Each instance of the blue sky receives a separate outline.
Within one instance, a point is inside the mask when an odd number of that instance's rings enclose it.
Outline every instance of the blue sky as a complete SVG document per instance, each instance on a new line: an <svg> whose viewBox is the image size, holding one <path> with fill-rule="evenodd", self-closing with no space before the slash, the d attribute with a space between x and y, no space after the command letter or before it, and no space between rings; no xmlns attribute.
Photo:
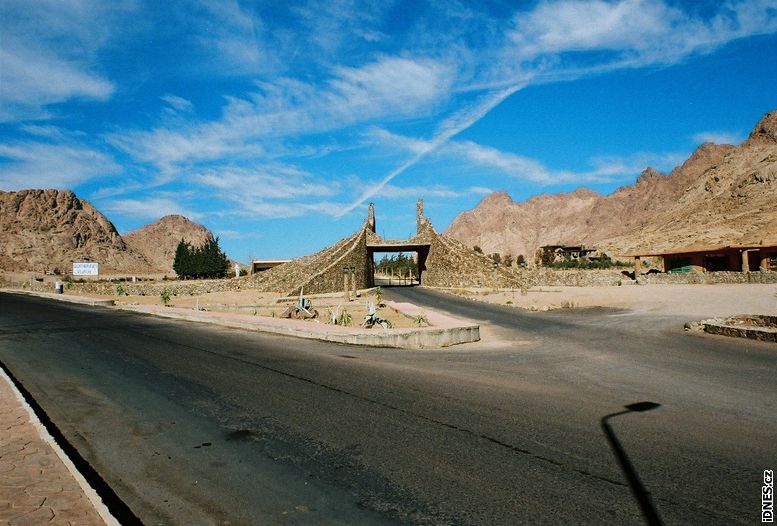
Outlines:
<svg viewBox="0 0 777 526"><path fill-rule="evenodd" d="M415 231L415 199L424 198L426 213L441 232L460 211L471 209L490 191L505 190L516 200L585 186L606 194L632 182L647 165L668 172L704 141L740 143L763 114L777 108L777 0L730 1L604 0L443 2L330 0L326 2L192 0L164 2L136 0L4 0L0 5L0 189L70 188L109 217L123 234L170 213L180 213L213 229L230 257L237 259L295 257L316 251L353 232L362 223L368 202L376 203L379 234L404 239Z"/></svg>

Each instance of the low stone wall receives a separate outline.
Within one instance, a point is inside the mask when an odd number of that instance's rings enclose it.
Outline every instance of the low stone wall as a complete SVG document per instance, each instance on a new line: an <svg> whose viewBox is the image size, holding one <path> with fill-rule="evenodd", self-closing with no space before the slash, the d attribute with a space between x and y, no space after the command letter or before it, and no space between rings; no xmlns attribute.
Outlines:
<svg viewBox="0 0 777 526"><path fill-rule="evenodd" d="M533 282L538 286L573 286L577 287L596 286L616 286L621 285L626 281L632 281L622 274L620 270L557 270L541 268L533 270Z"/></svg>
<svg viewBox="0 0 777 526"><path fill-rule="evenodd" d="M245 278L200 280L172 281L140 282L98 282L74 283L69 286L65 285L65 292L71 294L92 294L112 296L117 295L117 286L121 286L128 295L153 296L160 296L163 289L167 288L171 296L192 296L215 292L232 292L246 290L254 290L255 286L253 282ZM53 292L53 285L46 284L45 292Z"/></svg>
<svg viewBox="0 0 777 526"><path fill-rule="evenodd" d="M777 272L702 272L650 274L637 277L637 283L642 284L730 284L753 283L768 284L777 283Z"/></svg>
<svg viewBox="0 0 777 526"><path fill-rule="evenodd" d="M699 324L704 331L711 334L751 339L770 342L777 342L777 316L751 315L739 315L722 320L714 319L701 321Z"/></svg>

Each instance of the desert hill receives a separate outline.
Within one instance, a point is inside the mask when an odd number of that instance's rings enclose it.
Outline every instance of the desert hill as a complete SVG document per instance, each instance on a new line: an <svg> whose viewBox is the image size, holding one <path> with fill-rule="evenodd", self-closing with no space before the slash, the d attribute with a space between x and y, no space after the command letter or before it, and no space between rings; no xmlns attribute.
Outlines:
<svg viewBox="0 0 777 526"><path fill-rule="evenodd" d="M550 244L583 244L596 246L613 255L626 254L635 251L654 252L703 244L729 244L777 237L777 175L777 111L764 116L742 146L703 144L680 166L666 176L648 167L633 185L625 186L606 196L583 188L570 193L544 194L516 204L505 192L497 192L488 196L472 210L464 212L454 219L445 233L470 246L479 245L486 253L523 254L530 260L539 246Z"/></svg>
<svg viewBox="0 0 777 526"><path fill-rule="evenodd" d="M16 192L0 192L0 268L9 271L30 271L34 260L37 272L66 271L71 268L73 260L86 261L98 261L101 265L101 272L139 271L149 265L144 258L130 250L112 223L89 203L78 198L72 191L50 190L24 190Z"/></svg>
<svg viewBox="0 0 777 526"><path fill-rule="evenodd" d="M198 246L213 234L206 228L181 216L168 216L122 237L108 218L86 201L77 197L71 190L23 190L16 192L0 192L0 270L11 272L26 272L32 269L33 262L38 273L59 271L64 274L70 272L73 261L99 261L101 274L133 273L138 274L172 274L172 263L177 245L182 238Z"/></svg>
<svg viewBox="0 0 777 526"><path fill-rule="evenodd" d="M212 232L200 224L196 223L181 215L167 215L153 223L144 226L125 235L123 239L128 247L133 251L143 256L156 271L172 275L174 274L172 267L177 246L182 239L194 246L201 246L208 240L213 238Z"/></svg>

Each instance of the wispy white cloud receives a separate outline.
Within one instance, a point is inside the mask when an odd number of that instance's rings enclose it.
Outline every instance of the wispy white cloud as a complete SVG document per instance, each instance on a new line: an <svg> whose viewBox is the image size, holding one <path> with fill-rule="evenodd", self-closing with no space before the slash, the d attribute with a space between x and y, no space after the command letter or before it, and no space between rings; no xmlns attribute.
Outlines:
<svg viewBox="0 0 777 526"><path fill-rule="evenodd" d="M660 1L644 0L560 0L556 1L543 1L530 11L518 13L513 20L513 28L507 33L513 45L511 51L517 60L532 60L538 57L575 52L597 51L612 53L600 56L599 60L617 64L624 60L633 65L674 62L694 52L707 51L726 42L747 36L773 32L777 29L777 5L771 0L737 1L720 2L718 12L708 20L693 17L686 12Z"/></svg>
<svg viewBox="0 0 777 526"><path fill-rule="evenodd" d="M522 85L514 85L495 93L491 93L474 106L458 112L442 122L436 135L427 143L425 148L418 151L409 159L390 172L376 184L372 185L353 202L339 211L336 217L342 217L349 213L382 190L389 182L415 165L427 156L445 144L453 137L470 127L508 97L523 87Z"/></svg>
<svg viewBox="0 0 777 526"><path fill-rule="evenodd" d="M3 73L0 85L0 120L5 121L48 118L50 114L45 110L45 106L77 97L81 97L105 100L112 95L114 88L113 83L97 75L47 52L35 53L13 43L4 43L0 51L0 69Z"/></svg>
<svg viewBox="0 0 777 526"><path fill-rule="evenodd" d="M118 14L129 9L123 1L112 2L110 6L98 0L83 0L76 2L5 0L0 7L0 33L4 36L0 50L0 70L2 74L0 85L0 120L43 119L51 116L46 106L76 98L82 98L106 101L115 91L115 83L100 71L97 53L111 37Z"/></svg>
<svg viewBox="0 0 777 526"><path fill-rule="evenodd" d="M705 131L695 134L692 138L693 141L698 144L707 143L739 145L745 138L742 134L724 131Z"/></svg>
<svg viewBox="0 0 777 526"><path fill-rule="evenodd" d="M331 78L321 87L286 78L258 84L259 90L243 98L229 97L222 119L172 128L162 127L148 131L141 130L109 134L107 141L142 162L152 163L164 172L173 173L180 167L203 161L221 160L227 157L248 159L266 157L265 141L281 141L286 137L296 137L333 130L379 118L392 119L414 115L438 103L448 95L451 73L444 65L431 61L392 57L385 57L359 68L335 67Z"/></svg>
<svg viewBox="0 0 777 526"><path fill-rule="evenodd" d="M590 160L591 169L579 171L550 169L539 161L512 153L505 152L469 141L448 144L445 152L457 155L475 165L497 170L500 173L519 180L545 185L570 183L610 182L635 176L649 166L663 171L667 171L678 165L687 158L687 154L671 153L660 154L639 152L626 157L621 156L599 157Z"/></svg>
<svg viewBox="0 0 777 526"><path fill-rule="evenodd" d="M188 113L193 111L193 106L192 102L182 97L170 94L167 94L159 98L169 105L169 109L175 112L181 112Z"/></svg>
<svg viewBox="0 0 777 526"><path fill-rule="evenodd" d="M486 168L500 175L504 175L523 181L544 185L550 185L574 182L606 182L636 175L649 166L664 171L668 171L683 162L687 155L682 153L655 153L637 152L627 156L601 156L589 160L590 169L581 171L561 170L553 170L538 160L479 144L472 141L450 141L436 151L437 159L455 157L459 163L463 160L474 167ZM416 153L430 147L428 142L391 133L385 130L373 129L369 135L383 146ZM381 192L381 197L392 193L393 185L387 185Z"/></svg>
<svg viewBox="0 0 777 526"><path fill-rule="evenodd" d="M514 45L514 50L521 59L530 59L544 54L594 50L642 50L655 47L657 38L663 38L673 25L680 23L684 18L681 11L670 8L661 2L638 0L625 0L618 2L595 0L574 0L570 1L540 2L532 11L516 15L513 28L508 34Z"/></svg>
<svg viewBox="0 0 777 526"><path fill-rule="evenodd" d="M166 197L151 197L140 199L127 199L109 200L101 203L101 208L109 213L135 220L139 219L146 220L154 220L166 215L176 214L185 216L190 219L197 220L201 219L203 215L193 210L187 209L180 204L179 200Z"/></svg>
<svg viewBox="0 0 777 526"><path fill-rule="evenodd" d="M115 174L121 169L109 155L82 145L54 144L27 141L8 144L0 144L0 159L5 158L6 162L0 163L0 188L7 190L15 190L27 188L51 188L68 189L97 177Z"/></svg>
<svg viewBox="0 0 777 526"><path fill-rule="evenodd" d="M322 55L327 60L345 47L350 49L366 42L372 43L382 41L387 37L378 28L384 13L393 7L394 1L368 2L356 0L332 0L325 2L311 0L300 6L293 7L293 11L299 18L309 36L309 41L315 48L306 51L315 55Z"/></svg>
<svg viewBox="0 0 777 526"><path fill-rule="evenodd" d="M259 199L263 200L272 199L284 200L310 196L321 197L332 195L333 191L332 186L314 182L306 172L290 166L275 165L246 168L227 167L215 169L209 169L189 177L190 182L202 185L216 190L219 194L232 200Z"/></svg>
<svg viewBox="0 0 777 526"><path fill-rule="evenodd" d="M389 184L382 189L380 195L382 199L402 199L404 200L412 198L435 198L450 199L476 195L487 195L493 191L487 188L474 186L460 189L455 189L448 185L414 186L406 186L402 187Z"/></svg>
<svg viewBox="0 0 777 526"><path fill-rule="evenodd" d="M497 149L477 144L470 141L454 143L448 145L447 152L454 154L476 165L496 169L501 173L521 180L544 184L550 184L559 182L552 172L539 161L511 153L503 152Z"/></svg>
<svg viewBox="0 0 777 526"><path fill-rule="evenodd" d="M240 206L222 214L258 219L270 218L279 219L285 219L299 217L311 214L318 214L326 216L334 217L342 205L339 203L328 201L312 202L288 202L254 201L248 199L238 202Z"/></svg>
<svg viewBox="0 0 777 526"><path fill-rule="evenodd" d="M759 0L728 3L708 22L692 18L680 10L659 2L644 0L623 0L612 2L601 0L547 0L539 3L532 10L519 13L513 18L513 28L506 33L510 43L494 54L499 60L482 68L483 76L489 80L479 88L473 84L467 89L481 89L489 84L504 88L487 96L474 107L464 107L441 123L435 136L431 140L414 142L413 156L400 164L338 214L339 218L381 191L387 184L481 119L515 92L531 83L577 78L610 70L675 62L695 52L708 51L726 42L747 36L777 31L777 11L773 0ZM625 166L603 163L591 171L575 173L553 172L531 160L517 155L505 156L491 149L464 147L471 159L497 167L524 179L546 184L567 178L595 181L610 178L625 170ZM569 52L597 52L571 67L562 58Z"/></svg>
<svg viewBox="0 0 777 526"><path fill-rule="evenodd" d="M217 72L221 74L235 74L256 73L269 70L276 66L276 57L269 51L264 32L264 23L251 9L235 0L195 0L193 12L179 13L182 26L189 26L200 49L210 62L208 69L212 73Z"/></svg>
<svg viewBox="0 0 777 526"><path fill-rule="evenodd" d="M242 231L230 229L223 229L219 228L214 231L215 235L221 239L240 240L254 239L258 239L264 237L264 234L262 232L250 231Z"/></svg>
<svg viewBox="0 0 777 526"><path fill-rule="evenodd" d="M228 204L227 211L221 215L235 215L243 217L264 218L268 217L281 218L297 217L310 213L319 213L330 216L341 206L324 200L335 195L340 184L317 182L307 173L295 167L282 165L276 164L244 168L231 166L205 169L188 177L188 184L192 187L204 188L214 199Z"/></svg>

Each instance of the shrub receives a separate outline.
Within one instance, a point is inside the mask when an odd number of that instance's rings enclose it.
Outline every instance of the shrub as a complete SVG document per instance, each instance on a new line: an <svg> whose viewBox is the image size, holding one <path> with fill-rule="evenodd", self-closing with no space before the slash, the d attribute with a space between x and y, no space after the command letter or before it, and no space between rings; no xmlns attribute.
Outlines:
<svg viewBox="0 0 777 526"><path fill-rule="evenodd" d="M117 283L115 288L117 297L118 296L123 296L127 295L126 291L121 283Z"/></svg>
<svg viewBox="0 0 777 526"><path fill-rule="evenodd" d="M171 298L170 292L167 287L164 287L161 292L160 295L163 303L166 307L169 303Z"/></svg>
<svg viewBox="0 0 777 526"><path fill-rule="evenodd" d="M382 300L383 292L381 287L377 287L375 290L376 305L379 307L382 305Z"/></svg>
<svg viewBox="0 0 777 526"><path fill-rule="evenodd" d="M350 326L352 321L351 315L348 313L347 309L344 308L341 313L338 322L339 325L346 326Z"/></svg>

